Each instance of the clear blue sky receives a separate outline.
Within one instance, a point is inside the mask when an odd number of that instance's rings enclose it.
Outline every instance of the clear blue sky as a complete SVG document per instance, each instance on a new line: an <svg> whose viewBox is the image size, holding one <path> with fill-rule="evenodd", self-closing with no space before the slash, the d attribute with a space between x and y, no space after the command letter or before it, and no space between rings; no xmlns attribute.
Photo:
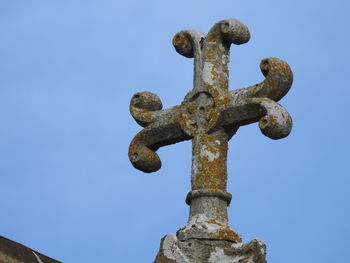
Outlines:
<svg viewBox="0 0 350 263"><path fill-rule="evenodd" d="M228 169L229 175L229 190L234 196L229 211L231 224L247 243L257 236L267 244L267 258L270 263L344 262L348 260L348 243L350 232L349 113L350 5L346 0L321 1L290 0L242 1L161 1L73 0L67 1L1 0L0 9L0 234L66 263L119 262L152 262L158 250L161 237L185 225L189 213L184 198L190 189L191 142L186 142L159 149L163 167L155 174L144 174L133 168L127 157L128 144L141 127L136 124L129 113L128 107L131 96L138 91L150 91L159 95L165 107L179 104L192 86L192 61L177 54L171 43L173 35L182 29L197 29L206 33L214 23L225 18L236 18L248 25L252 36L249 43L231 48L230 89L245 87L264 80L258 66L262 58L276 56L288 62L292 68L295 78L292 90L279 102L287 108L295 122L290 137L275 142L262 135L256 124L241 128L230 142Z"/></svg>

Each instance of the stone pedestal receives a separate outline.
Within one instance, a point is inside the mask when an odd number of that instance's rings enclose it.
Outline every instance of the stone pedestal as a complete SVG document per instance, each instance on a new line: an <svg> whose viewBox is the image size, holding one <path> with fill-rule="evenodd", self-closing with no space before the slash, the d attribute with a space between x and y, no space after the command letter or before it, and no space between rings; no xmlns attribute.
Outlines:
<svg viewBox="0 0 350 263"><path fill-rule="evenodd" d="M180 241L174 234L167 234L161 241L160 249L153 263L266 263L266 246L261 240L255 239L246 244L220 240L196 239L191 239L184 241Z"/></svg>

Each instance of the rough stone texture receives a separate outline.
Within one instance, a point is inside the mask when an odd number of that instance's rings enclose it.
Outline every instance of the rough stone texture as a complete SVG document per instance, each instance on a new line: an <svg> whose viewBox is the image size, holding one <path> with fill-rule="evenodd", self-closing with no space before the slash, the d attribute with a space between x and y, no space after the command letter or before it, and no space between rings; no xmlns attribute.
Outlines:
<svg viewBox="0 0 350 263"><path fill-rule="evenodd" d="M160 250L154 262L155 263L266 263L265 257L266 255L266 246L262 241L255 239L246 244L238 243L234 243L227 241L220 240L192 239L185 241L179 241L173 234L168 234L162 239L161 243Z"/></svg>
<svg viewBox="0 0 350 263"><path fill-rule="evenodd" d="M241 262L264 262L260 249L247 249L256 244L264 245L256 241L235 248L232 244L238 244L243 240L228 224L227 207L231 200L231 194L227 192L227 158L228 142L241 126L257 122L262 133L272 139L280 139L289 135L292 127L292 119L287 111L277 103L291 88L293 77L292 71L287 63L277 58L266 58L261 61L260 68L265 78L262 82L246 88L228 91L230 44L240 45L249 41L250 35L248 28L242 23L231 18L216 23L206 35L195 30L184 30L175 35L172 42L177 52L185 57L194 58L194 87L185 97L180 105L163 110L161 101L157 95L149 92L138 92L131 98L130 111L136 122L145 128L136 135L129 146L129 159L135 168L148 173L157 171L161 166L161 161L156 152L160 147L186 140L192 140L192 150L191 191L187 194L186 202L190 207L190 216L187 224L177 232L177 237L163 239L161 250L155 262ZM199 248L206 256L202 260L190 257ZM190 240L195 245L190 249L183 245ZM240 259L237 253L245 252L244 258ZM206 251L212 244L216 244L211 252Z"/></svg>
<svg viewBox="0 0 350 263"><path fill-rule="evenodd" d="M46 256L23 245L0 236L0 263L60 263L60 262Z"/></svg>

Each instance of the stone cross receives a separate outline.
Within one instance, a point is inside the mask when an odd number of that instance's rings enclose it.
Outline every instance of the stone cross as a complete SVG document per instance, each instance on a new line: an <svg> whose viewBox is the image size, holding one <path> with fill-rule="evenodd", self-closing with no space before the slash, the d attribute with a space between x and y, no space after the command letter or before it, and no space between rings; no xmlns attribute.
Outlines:
<svg viewBox="0 0 350 263"><path fill-rule="evenodd" d="M167 109L162 109L162 104L158 96L149 92L138 92L131 98L130 111L136 122L145 128L136 135L129 146L129 158L135 168L148 173L157 171L161 166L161 161L156 152L160 147L186 140L192 140L192 167L191 180L192 190L187 194L186 202L190 207L190 214L187 225L179 230L176 237L172 236L167 242L185 242L189 240L213 240L240 243L242 238L228 225L227 207L231 200L231 194L226 191L227 183L227 158L228 142L240 126L252 123L259 122L259 127L263 134L273 139L285 138L290 133L292 126L292 120L288 112L276 102L282 98L289 90L292 84L293 74L287 63L277 58L266 58L261 61L260 68L266 79L260 83L246 88L228 91L229 65L229 50L232 43L238 45L248 42L250 38L249 29L242 23L233 19L217 22L206 35L195 30L187 30L181 31L175 35L172 42L177 52L185 57L194 58L194 77L193 88L185 97L181 104ZM177 261L166 261L158 259L159 262L188 262L185 255L181 260L177 257Z"/></svg>

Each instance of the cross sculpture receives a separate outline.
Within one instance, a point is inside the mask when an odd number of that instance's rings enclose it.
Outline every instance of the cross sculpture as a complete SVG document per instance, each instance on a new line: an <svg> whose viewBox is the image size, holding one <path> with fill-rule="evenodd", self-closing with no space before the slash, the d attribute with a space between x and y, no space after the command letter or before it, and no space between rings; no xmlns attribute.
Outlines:
<svg viewBox="0 0 350 263"><path fill-rule="evenodd" d="M199 256L193 256L193 248L191 253L186 249L182 248L184 243L195 240L220 241L236 245L242 242L241 237L228 224L227 207L230 203L232 195L226 191L227 183L227 158L228 142L240 126L250 124L258 121L260 129L265 136L274 139L280 139L288 136L292 127L292 120L289 114L282 106L277 103L289 90L292 84L293 76L291 69L287 63L277 58L266 58L261 61L260 68L266 79L260 83L246 88L228 91L229 63L229 52L231 43L238 45L248 42L250 38L250 33L246 25L234 19L227 19L216 23L206 35L195 30L187 30L181 31L175 35L172 42L177 52L185 57L194 58L194 87L185 97L181 104L167 109L162 109L162 104L158 96L149 92L140 92L133 95L130 104L130 111L136 122L145 128L136 135L129 146L129 158L134 167L144 172L149 173L157 171L161 166L161 161L156 152L160 147L186 140L192 140L192 161L191 182L192 188L186 198L186 202L190 207L190 213L187 225L179 230L176 237L172 235L167 235L164 240L155 262L181 263L186 262L222 262L208 252L205 259L198 260ZM255 255L255 262L264 262L263 249ZM265 246L256 239L254 244L259 246ZM222 250L213 250L218 253ZM250 249L245 247L246 252Z"/></svg>

